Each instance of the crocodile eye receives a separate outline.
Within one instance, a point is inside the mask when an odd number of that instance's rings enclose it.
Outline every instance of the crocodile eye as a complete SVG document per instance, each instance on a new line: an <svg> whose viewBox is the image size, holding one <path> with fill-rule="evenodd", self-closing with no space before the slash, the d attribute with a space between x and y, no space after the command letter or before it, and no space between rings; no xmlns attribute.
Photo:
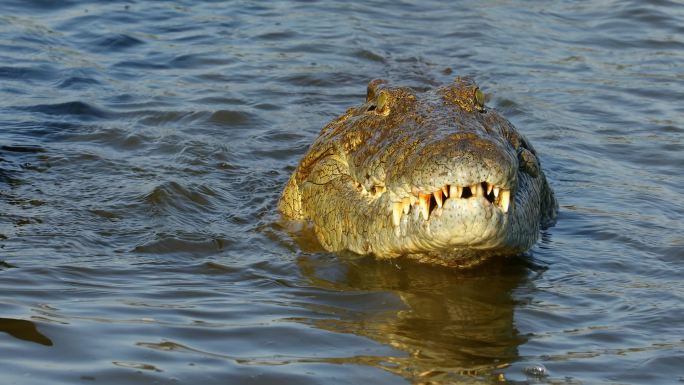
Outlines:
<svg viewBox="0 0 684 385"><path fill-rule="evenodd" d="M380 115L388 115L390 110L388 105L389 97L388 92L384 90L383 90L378 93L378 95L376 101L376 105L375 112Z"/></svg>
<svg viewBox="0 0 684 385"><path fill-rule="evenodd" d="M380 89L385 85L387 84L387 81L382 79L375 79L371 81L370 81L367 87L367 94L366 101L369 102L375 99L378 91Z"/></svg>
<svg viewBox="0 0 684 385"><path fill-rule="evenodd" d="M484 93L478 88L476 88L474 94L474 101L477 108L482 112L484 112L484 108L485 98Z"/></svg>

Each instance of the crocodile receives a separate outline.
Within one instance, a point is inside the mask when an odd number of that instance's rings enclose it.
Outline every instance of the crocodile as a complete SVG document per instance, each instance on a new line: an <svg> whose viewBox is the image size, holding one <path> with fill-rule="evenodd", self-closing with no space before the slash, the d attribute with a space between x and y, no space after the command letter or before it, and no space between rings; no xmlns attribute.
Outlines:
<svg viewBox="0 0 684 385"><path fill-rule="evenodd" d="M528 140L507 120L486 105L486 96L471 77L457 77L452 83L425 90L392 85L379 78L368 84L365 104L351 108L325 126L294 170L281 195L278 208L284 218L309 224L321 245L328 251L338 252L347 250L359 254L387 258L407 257L422 262L461 268L474 266L492 258L523 254L537 242L541 230L555 224L558 203L541 167L539 155Z"/></svg>

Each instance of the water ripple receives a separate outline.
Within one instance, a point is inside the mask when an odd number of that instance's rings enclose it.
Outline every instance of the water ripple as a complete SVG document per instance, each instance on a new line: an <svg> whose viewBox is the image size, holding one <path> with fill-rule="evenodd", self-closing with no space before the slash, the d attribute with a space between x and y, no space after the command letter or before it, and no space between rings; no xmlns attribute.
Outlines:
<svg viewBox="0 0 684 385"><path fill-rule="evenodd" d="M677 382L681 364L682 275L684 196L683 184L684 7L677 1L496 2L485 5L473 2L337 2L91 1L8 0L0 3L0 294L3 382L72 384L83 381L118 384L177 383L379 384L536 382L666 384ZM325 252L306 228L293 230L279 220L275 208L280 193L298 161L326 122L365 100L366 83L375 77L424 90L459 75L472 75L487 94L489 104L507 116L534 143L562 206L558 222L528 254L467 273ZM530 376L529 368L541 368L545 376Z"/></svg>

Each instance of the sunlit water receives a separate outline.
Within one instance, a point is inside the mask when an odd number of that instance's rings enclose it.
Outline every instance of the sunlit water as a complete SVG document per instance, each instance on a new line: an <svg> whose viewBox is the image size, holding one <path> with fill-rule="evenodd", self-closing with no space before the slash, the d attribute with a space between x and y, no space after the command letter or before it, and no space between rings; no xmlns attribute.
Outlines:
<svg viewBox="0 0 684 385"><path fill-rule="evenodd" d="M684 382L683 232L684 196L684 5L673 1L521 2L347 2L44 1L4 0L0 5L0 332L0 383L5 384L391 384L505 383L670 384ZM450 81L456 75L472 75L489 95L489 104L511 120L535 145L561 205L558 222L528 255L495 262L470 272L323 252L312 238L292 239L279 223L274 204L288 176L323 124L363 100L366 83L373 77L422 88Z"/></svg>

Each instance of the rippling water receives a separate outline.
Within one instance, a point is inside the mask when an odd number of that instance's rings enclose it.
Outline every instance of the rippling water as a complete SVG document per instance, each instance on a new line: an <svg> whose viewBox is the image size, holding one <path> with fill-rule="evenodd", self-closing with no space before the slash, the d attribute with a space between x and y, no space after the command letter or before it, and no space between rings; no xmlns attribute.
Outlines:
<svg viewBox="0 0 684 385"><path fill-rule="evenodd" d="M393 384L504 383L670 384L684 381L684 286L682 282L684 183L684 4L672 1L500 2L300 2L90 1L5 0L0 6L0 327L0 381L4 384L191 384ZM457 74L474 76L490 97L490 104L510 119L536 145L561 205L559 221L528 255L465 272L323 252L313 239L292 240L280 225L274 208L280 191L301 155L327 121L363 100L367 81L379 77L422 88L450 81Z"/></svg>

